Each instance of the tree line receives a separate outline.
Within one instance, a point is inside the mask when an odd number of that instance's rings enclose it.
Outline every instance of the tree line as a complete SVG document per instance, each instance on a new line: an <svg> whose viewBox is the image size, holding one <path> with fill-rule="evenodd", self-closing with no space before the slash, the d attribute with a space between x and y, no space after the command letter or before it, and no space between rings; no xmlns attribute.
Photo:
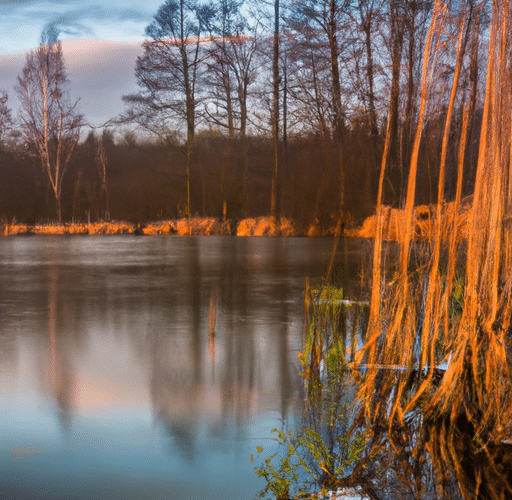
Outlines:
<svg viewBox="0 0 512 500"><path fill-rule="evenodd" d="M305 226L313 222L327 227L340 220L346 223L360 220L375 210L383 152L387 163L382 202L398 207L404 198L416 128L420 122L424 130L419 148L417 203L435 203L439 194L436 189L445 118L450 111L452 141L445 147L445 198L454 197L457 179L458 139L465 108L470 122L464 155L465 173L463 195L472 193L483 104L481 94L485 83L489 21L487 0L458 0L448 4L443 35L429 55L435 62L436 75L430 75L428 107L421 110L421 72L434 1L428 0L276 0L269 2L165 0L148 26L142 52L134 65L138 91L124 97L126 112L108 122L101 133L90 129L76 102L71 101L59 34L50 28L43 31L40 46L29 53L15 89L20 105L15 114L8 107L7 93L0 95L0 217L5 221L128 219L134 221L195 215L238 218L261 215L286 216ZM451 83L457 64L460 91L449 112Z"/></svg>

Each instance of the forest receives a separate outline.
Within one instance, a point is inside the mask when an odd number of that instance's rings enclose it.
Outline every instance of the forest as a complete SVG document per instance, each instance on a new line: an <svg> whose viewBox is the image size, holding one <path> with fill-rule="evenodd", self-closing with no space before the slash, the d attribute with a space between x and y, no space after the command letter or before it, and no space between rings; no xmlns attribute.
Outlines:
<svg viewBox="0 0 512 500"><path fill-rule="evenodd" d="M288 217L301 229L313 223L325 228L340 220L345 225L358 224L375 210L386 130L390 129L382 204L399 207L404 199L416 127L421 119L424 131L419 148L416 204L436 203L440 153L456 63L460 59L459 89L450 116L450 137L446 151L444 197L452 200L456 190L460 132L466 107L469 122L464 155L463 197L473 192L486 73L490 19L490 2L479 0L452 1L443 19L443 30L432 57L428 105L420 117L421 71L433 0L283 0L248 2L229 0L206 2L166 0L146 29L143 51L133 67L139 91L123 97L126 107L122 115L111 118L101 130L90 128L77 103L71 101L59 33L48 29L41 34L41 45L29 53L16 87L3 92L0 101L0 218L3 223L23 223L124 220L135 223L197 215L232 219L267 215ZM17 94L20 109L9 109L9 91Z"/></svg>

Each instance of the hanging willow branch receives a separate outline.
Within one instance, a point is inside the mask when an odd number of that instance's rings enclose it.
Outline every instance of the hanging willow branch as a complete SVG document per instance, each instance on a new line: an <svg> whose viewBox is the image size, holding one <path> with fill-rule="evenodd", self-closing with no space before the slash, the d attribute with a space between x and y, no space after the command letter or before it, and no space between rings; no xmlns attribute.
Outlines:
<svg viewBox="0 0 512 500"><path fill-rule="evenodd" d="M403 453L405 445L413 460L422 458L427 450L440 475L447 470L454 471L462 495L466 498L500 498L512 494L507 468L512 462L512 453L505 444L512 436L512 325L512 148L511 13L508 0L493 0L486 87L474 191L468 232L464 234L461 214L462 180L469 121L468 106L462 105L455 201L449 205L444 202L446 157L456 103L461 93L460 78L471 17L481 13L482 3L473 11L467 10L460 17L459 37L451 39L456 55L440 156L437 201L433 214L434 221L428 255L414 267L415 195L425 115L436 73L436 55L446 37L444 29L449 3L436 0L424 49L418 124L412 151L404 211L404 227L401 233L399 268L393 281L385 280L382 268L382 186L385 174L388 138L385 143L378 194L371 308L365 346L358 357L368 368L359 381L360 423L370 427L374 435L373 443L393 446L396 453ZM457 268L462 247L466 251L465 262ZM410 436L413 421L415 437Z"/></svg>

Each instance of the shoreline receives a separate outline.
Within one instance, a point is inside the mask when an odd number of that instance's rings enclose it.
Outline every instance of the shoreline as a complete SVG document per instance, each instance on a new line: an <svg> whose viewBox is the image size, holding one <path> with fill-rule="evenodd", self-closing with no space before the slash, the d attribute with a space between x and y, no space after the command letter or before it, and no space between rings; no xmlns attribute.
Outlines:
<svg viewBox="0 0 512 500"><path fill-rule="evenodd" d="M9 224L0 224L0 236L6 237L40 235L138 235L217 236L237 236L241 237L254 236L281 236L285 237L294 236L305 237L334 236L336 227L324 229L312 224L307 229L298 229L296 224L286 218L282 217L277 221L267 217L246 218L239 221L227 220L223 221L212 217L196 217L156 221L139 224L123 221L106 221L86 223L63 223L33 224L35 225L17 223Z"/></svg>
<svg viewBox="0 0 512 500"><path fill-rule="evenodd" d="M82 222L77 223L17 224L0 224L0 237L31 235L155 235L202 236L237 236L242 237L257 236L304 237L334 237L340 229L333 222L330 227L321 226L317 220L306 227L283 216L277 220L269 216L252 217L239 220L223 219L212 217L195 217L146 222L141 224L124 221L104 221L88 223ZM453 201L443 205L443 234L445 238L457 225L460 236L465 239L469 230L469 219L471 211L470 198L463 200L458 214L455 213ZM383 206L382 213L383 239L387 241L401 241L406 223L404 210ZM432 205L417 205L414 210L414 239L427 241L432 238L434 226L433 222L436 214L436 207ZM366 218L359 226L343 227L340 234L347 238L374 239L376 230L376 214Z"/></svg>

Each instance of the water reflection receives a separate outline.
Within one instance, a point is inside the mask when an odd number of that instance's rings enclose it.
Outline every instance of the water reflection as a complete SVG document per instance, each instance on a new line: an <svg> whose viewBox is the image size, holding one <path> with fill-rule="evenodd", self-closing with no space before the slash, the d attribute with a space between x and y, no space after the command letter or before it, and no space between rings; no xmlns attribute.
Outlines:
<svg viewBox="0 0 512 500"><path fill-rule="evenodd" d="M303 311L302 296L306 276L322 276L329 259L331 241L301 239L163 238L50 238L0 239L0 355L0 466L12 478L9 484L0 479L0 492L22 499L45 485L59 497L97 498L118 487L118 498L153 498L181 498L198 488L192 498L252 498L260 487L248 459L258 438L266 438L279 419L292 415L297 402L297 352L301 344ZM10 449L38 449L38 453L18 453L22 460L13 460ZM89 489L75 482L76 476L94 480ZM118 486L130 483L129 494ZM137 472L132 471L133 460L137 461Z"/></svg>
<svg viewBox="0 0 512 500"><path fill-rule="evenodd" d="M57 330L56 326L57 322L58 300L58 266L52 265L49 270L48 281L48 334L49 342L48 365L47 369L48 375L48 389L50 397L55 401L58 420L68 437L69 436L74 400L73 402L74 384L74 371L69 358L69 349L65 344L67 338L57 338Z"/></svg>

